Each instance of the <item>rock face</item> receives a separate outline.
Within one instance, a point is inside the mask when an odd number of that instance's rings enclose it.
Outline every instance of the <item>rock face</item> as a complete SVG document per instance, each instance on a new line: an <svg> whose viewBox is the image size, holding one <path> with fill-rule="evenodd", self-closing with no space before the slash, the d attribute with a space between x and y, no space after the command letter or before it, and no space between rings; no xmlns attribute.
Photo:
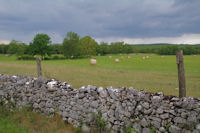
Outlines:
<svg viewBox="0 0 200 133"><path fill-rule="evenodd" d="M178 98L174 96L165 96L161 93L150 93L146 91L141 91L131 88L130 89L124 88L115 88L111 87L105 88L101 87L97 88L94 86L89 85L78 89L73 89L68 83L55 80L40 79L17 75L17 76L0 75L0 99L6 102L10 101L14 105L20 108L21 106L32 105L33 110L38 110L46 114L51 114L58 113L62 116L64 120L76 126L79 126L81 120L84 125L90 125L93 120L93 114L98 114L98 112L102 112L102 118L106 121L109 128L113 130L113 132L123 132L124 127L132 128L139 133L146 133L156 130L156 132L169 132L176 133L181 132L200 132L200 99L189 97L191 98ZM84 126L85 131L90 129L86 126Z"/></svg>

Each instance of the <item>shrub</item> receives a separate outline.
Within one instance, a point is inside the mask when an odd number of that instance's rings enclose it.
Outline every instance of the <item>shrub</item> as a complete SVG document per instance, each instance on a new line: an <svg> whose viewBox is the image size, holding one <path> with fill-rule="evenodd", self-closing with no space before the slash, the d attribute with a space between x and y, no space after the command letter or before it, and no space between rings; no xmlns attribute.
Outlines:
<svg viewBox="0 0 200 133"><path fill-rule="evenodd" d="M95 130L95 133L109 133L110 132L108 128L107 127L107 121L105 121L102 117L102 113L99 111L97 115L93 114L93 121L91 126L92 128L91 127L93 133Z"/></svg>
<svg viewBox="0 0 200 133"><path fill-rule="evenodd" d="M50 58L54 60L62 59L66 59L63 55L59 55L57 54L55 55L54 55Z"/></svg>
<svg viewBox="0 0 200 133"><path fill-rule="evenodd" d="M17 59L18 60L35 60L35 57L31 55L20 55L22 56L18 56Z"/></svg>

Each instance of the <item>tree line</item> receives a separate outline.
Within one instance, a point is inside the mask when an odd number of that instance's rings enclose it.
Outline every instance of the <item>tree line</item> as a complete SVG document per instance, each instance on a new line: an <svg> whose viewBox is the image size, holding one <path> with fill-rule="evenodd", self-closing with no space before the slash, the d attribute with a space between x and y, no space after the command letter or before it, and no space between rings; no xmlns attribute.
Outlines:
<svg viewBox="0 0 200 133"><path fill-rule="evenodd" d="M62 43L63 44L52 44L51 42L51 38L46 34L37 34L34 38L32 42L28 45L22 42L16 41L15 40L11 41L8 45L0 44L0 54L8 54L10 55L15 54L19 56L21 56L28 55L32 57L36 55L40 55L43 59L45 56L49 56L57 54L58 55L63 55L63 57L68 58L80 58L89 57L97 55L116 54L120 54L141 53L153 53L163 55L175 55L177 50L181 49L183 50L185 55L196 54L200 54L200 45L186 45L164 44L155 44L141 45L143 44L136 45L126 44L123 42L113 42L109 44L105 42L102 42L98 44L92 37L88 36L83 37L81 38L77 33L73 32L68 32Z"/></svg>
<svg viewBox="0 0 200 133"><path fill-rule="evenodd" d="M152 44L144 45L138 44L140 45L132 45L133 51L135 53L153 53L161 55L175 55L177 50L183 50L184 54L185 55L200 54L200 44L192 45L182 44L176 45L178 44Z"/></svg>

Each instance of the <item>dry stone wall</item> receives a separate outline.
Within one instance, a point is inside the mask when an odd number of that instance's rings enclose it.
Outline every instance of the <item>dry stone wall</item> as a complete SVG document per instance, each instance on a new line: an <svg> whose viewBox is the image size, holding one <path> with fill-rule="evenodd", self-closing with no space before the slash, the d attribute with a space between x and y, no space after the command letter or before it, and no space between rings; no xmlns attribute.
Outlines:
<svg viewBox="0 0 200 133"><path fill-rule="evenodd" d="M74 89L67 83L58 81L53 79L49 80L41 78L40 79L17 75L17 76L0 75L0 100L9 101L16 106L20 108L21 106L31 105L34 110L38 110L46 114L53 114L56 112L62 116L63 120L76 126L80 124L81 121L89 126L93 118L93 114L98 114L98 112L102 112L102 117L107 123L108 128L112 129L112 132L123 132L124 127L131 127L139 133L150 133L153 128L156 132L187 133L200 133L200 99L189 97L191 98L178 98L174 96L165 96L161 93L150 93L146 91L141 91L131 88L114 88L110 87L106 88L99 87L99 88L89 85L85 87L81 87L80 89Z"/></svg>

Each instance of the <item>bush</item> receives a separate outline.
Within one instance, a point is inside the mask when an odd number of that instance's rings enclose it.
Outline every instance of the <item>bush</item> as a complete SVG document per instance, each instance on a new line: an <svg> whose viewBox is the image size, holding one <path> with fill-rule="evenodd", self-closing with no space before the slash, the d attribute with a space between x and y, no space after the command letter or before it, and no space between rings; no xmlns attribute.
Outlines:
<svg viewBox="0 0 200 133"><path fill-rule="evenodd" d="M51 56L45 56L41 59L44 60L53 60L66 59L63 55L53 55ZM20 55L22 56L18 56L17 59L18 60L35 60L36 59L35 56L29 55ZM38 57L40 57L39 55Z"/></svg>
<svg viewBox="0 0 200 133"><path fill-rule="evenodd" d="M102 112L99 111L97 115L93 113L93 120L90 124L92 125L90 125L92 130L91 131L91 132L100 133L109 133L110 132L110 128L109 130L107 126L107 121L102 118Z"/></svg>
<svg viewBox="0 0 200 133"><path fill-rule="evenodd" d="M51 57L47 56L43 57L43 60L51 60Z"/></svg>
<svg viewBox="0 0 200 133"><path fill-rule="evenodd" d="M51 58L51 59L56 60L63 59L67 59L62 55L55 54L57 55L53 55Z"/></svg>
<svg viewBox="0 0 200 133"><path fill-rule="evenodd" d="M18 55L17 60L35 60L35 57L31 55L21 55L23 56L19 56Z"/></svg>

